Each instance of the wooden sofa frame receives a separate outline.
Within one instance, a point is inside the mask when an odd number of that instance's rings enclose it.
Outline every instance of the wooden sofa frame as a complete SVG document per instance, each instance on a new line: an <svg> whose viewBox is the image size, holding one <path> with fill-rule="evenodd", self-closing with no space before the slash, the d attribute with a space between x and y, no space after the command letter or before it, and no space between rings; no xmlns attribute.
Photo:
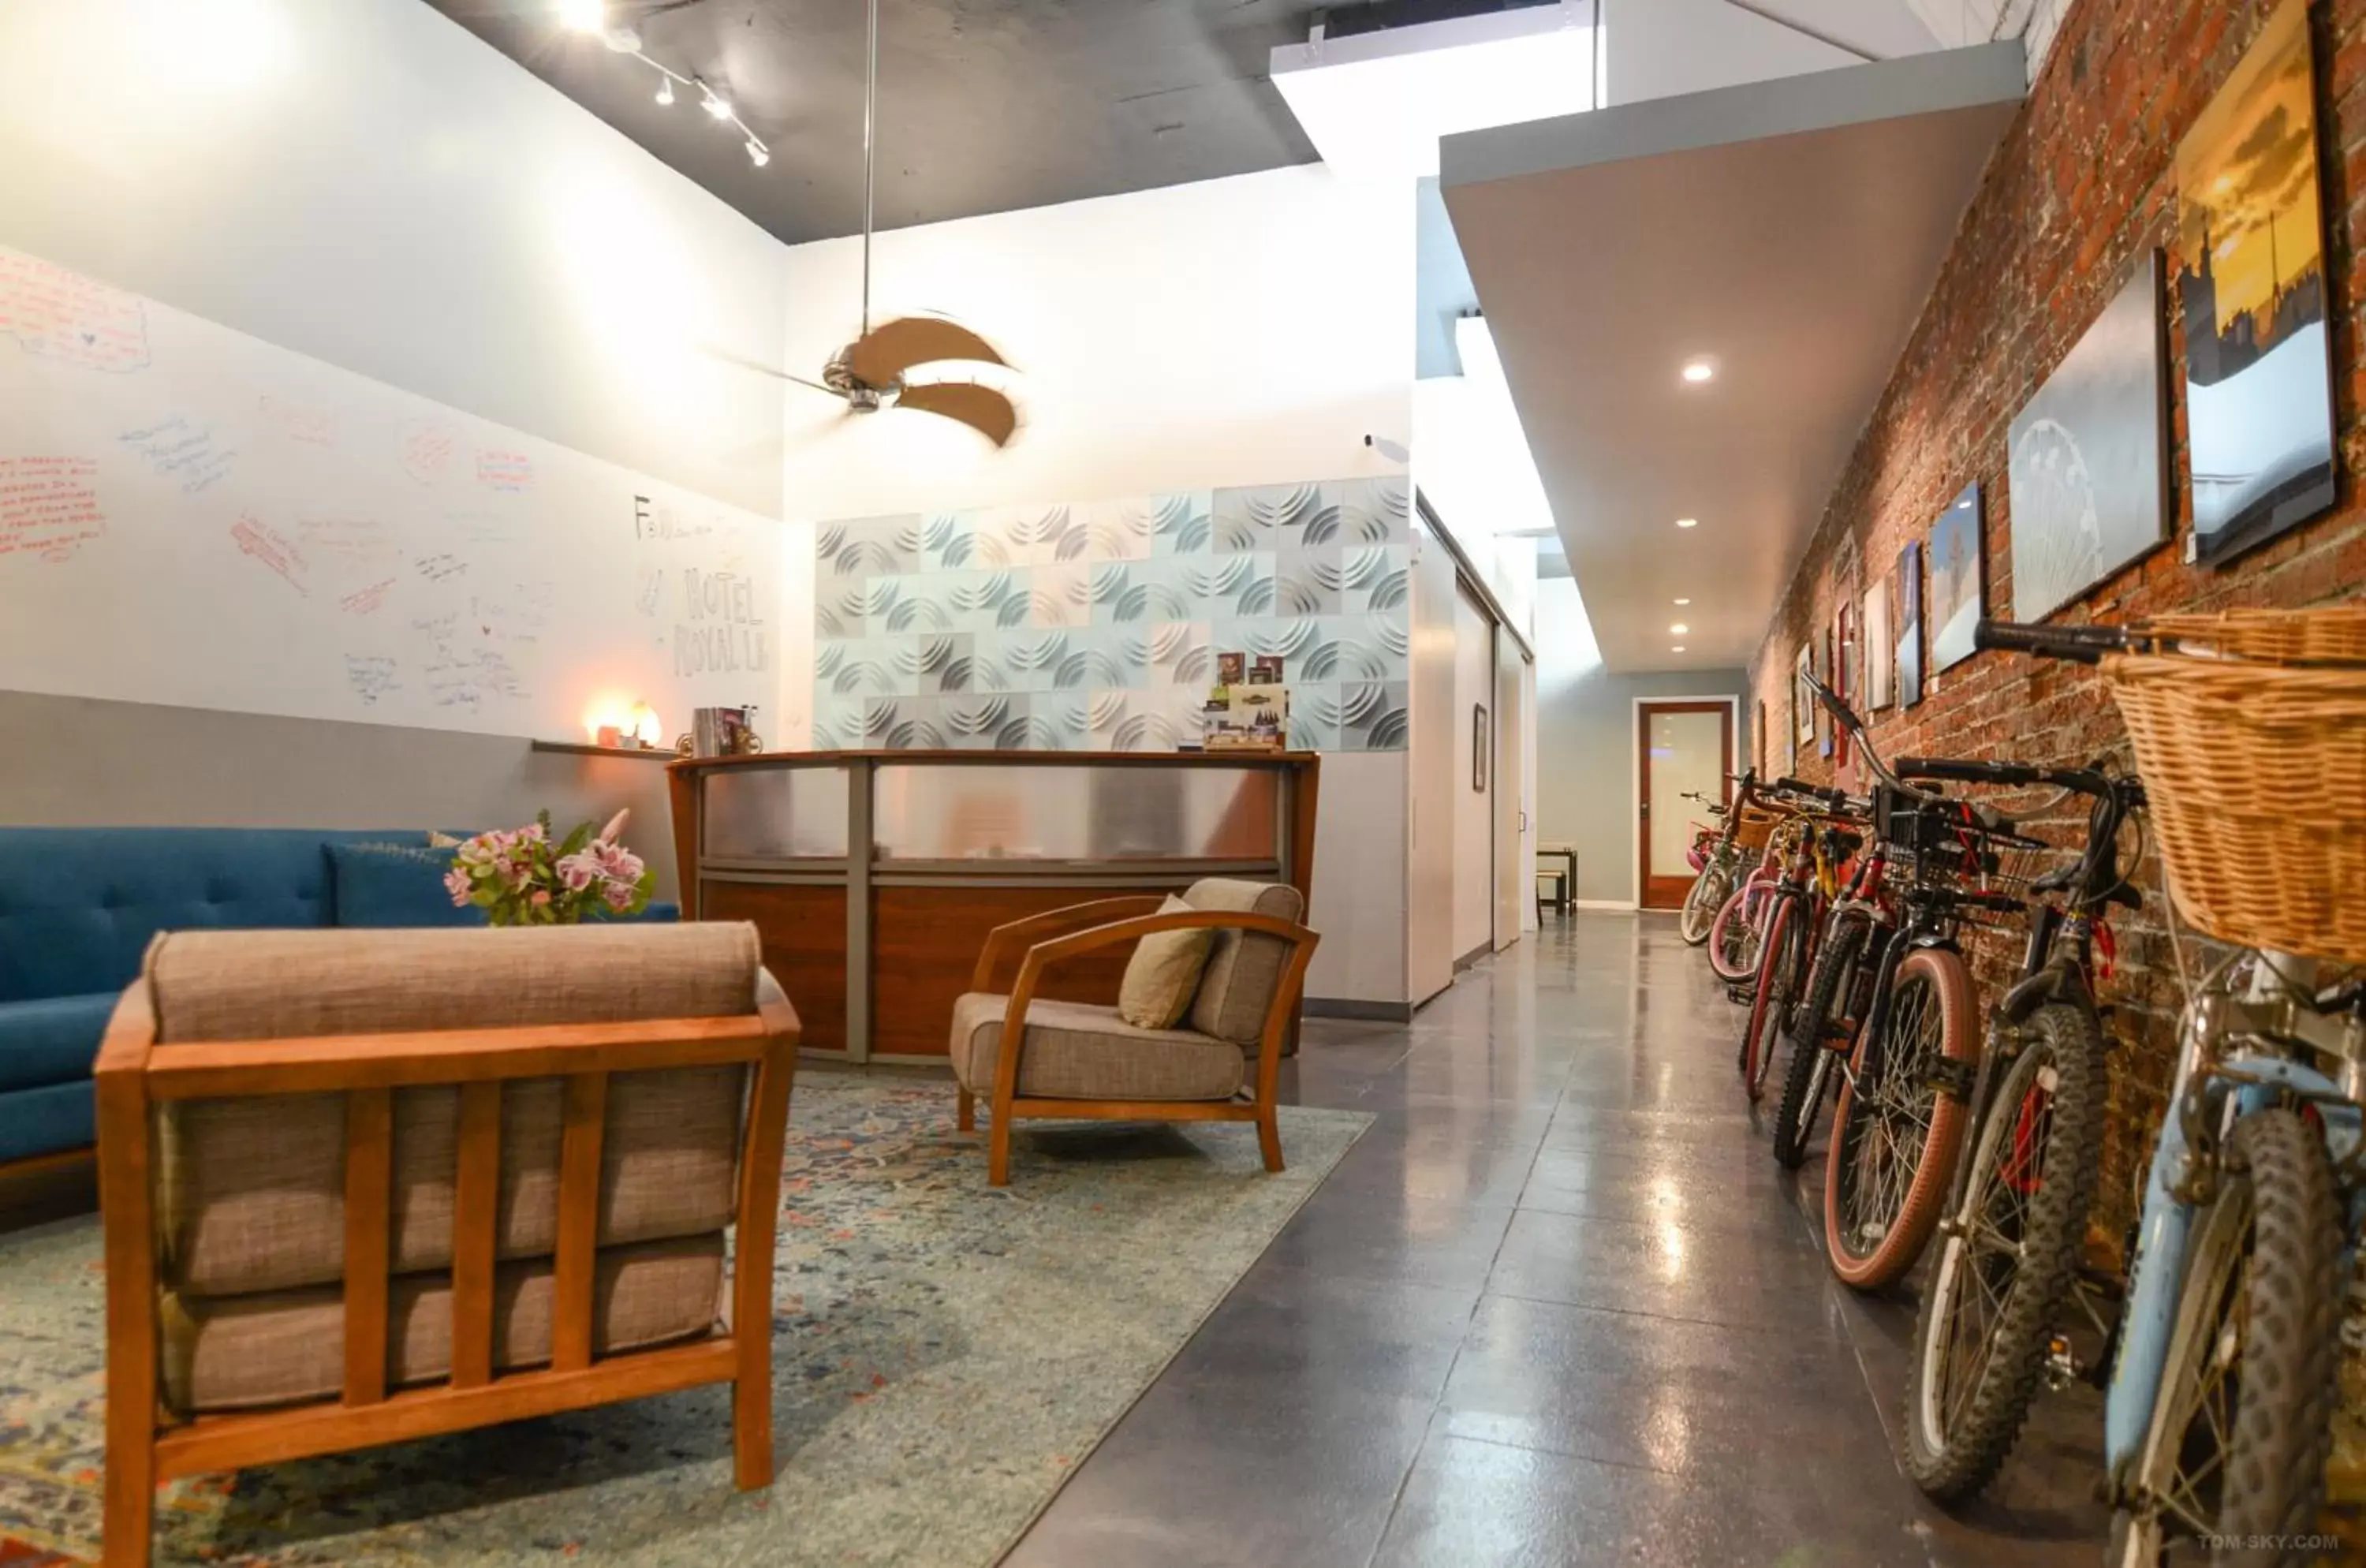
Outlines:
<svg viewBox="0 0 2366 1568"><path fill-rule="evenodd" d="M1056 909L996 927L990 931L972 975L971 990L991 993L996 972L1013 951L1024 948L1005 1012L991 1101L988 1176L990 1186L1008 1186L1012 1121L1022 1116L1080 1120L1255 1122L1267 1171L1284 1169L1276 1116L1278 1078L1284 1046L1294 1021L1305 972L1321 937L1299 923L1244 911L1195 909L1159 914L1165 894L1103 898ZM1219 1100L1124 1100L1021 1097L1018 1092L1027 1014L1045 967L1081 953L1162 931L1200 928L1269 934L1292 944L1260 1032L1253 1096ZM961 1131L975 1131L975 1095L964 1087L957 1096L957 1124ZM1050 934L1079 924L1087 928L1059 936Z"/></svg>
<svg viewBox="0 0 2366 1568"><path fill-rule="evenodd" d="M107 1350L103 1558L106 1568L147 1568L156 1485L175 1478L311 1457L722 1382L732 1383L735 1481L745 1491L772 1483L772 1288L781 1168L800 1023L771 976L760 973L756 1011L740 1016L170 1044L155 1050L155 1018L145 980L129 987L113 1014L96 1065L100 1184L104 1224ZM165 1101L322 1093L345 1096L344 1377L340 1399L271 1410L173 1418L159 1404L160 1307L151 1124L153 1107ZM730 1330L703 1340L597 1358L592 1353L596 1235L608 1078L614 1073L738 1064L755 1068L740 1145ZM390 1392L388 1386L393 1091L420 1085L459 1088L452 1272L452 1369L447 1381ZM564 1078L549 1366L498 1373L492 1364L501 1085L511 1079Z"/></svg>

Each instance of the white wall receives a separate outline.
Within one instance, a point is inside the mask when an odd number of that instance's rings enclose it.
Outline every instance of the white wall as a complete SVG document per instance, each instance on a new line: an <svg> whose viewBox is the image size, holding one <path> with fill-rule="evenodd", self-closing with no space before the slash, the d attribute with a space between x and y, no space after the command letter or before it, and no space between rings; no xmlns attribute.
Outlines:
<svg viewBox="0 0 2366 1568"><path fill-rule="evenodd" d="M1577 897L1586 902L1632 905L1638 897L1636 697L1733 696L1741 699L1735 744L1736 759L1750 757L1748 675L1742 670L1612 674L1604 668L1573 581L1564 576L1538 583L1537 696L1538 794L1535 812L1540 845L1573 844L1579 855Z"/></svg>
<svg viewBox="0 0 2366 1568"><path fill-rule="evenodd" d="M1364 436L1406 450L1414 351L1414 203L1411 186L1344 181L1318 164L887 232L874 242L873 320L929 310L952 316L986 335L1017 368L1008 379L1027 422L1007 450L992 451L967 429L918 413L847 418L831 399L792 389L786 413L785 500L790 517L818 523L867 516L1400 472L1404 466ZM1326 754L1323 765L1312 924L1324 933L1306 987L1313 998L1401 1006L1410 1000L1406 940L1409 808L1405 752ZM793 310L780 352L780 367L810 378L856 332L860 300L860 242L844 239L790 248L784 268Z"/></svg>
<svg viewBox="0 0 2366 1568"><path fill-rule="evenodd" d="M771 516L780 514L780 385L719 359L715 351L769 360L786 321L784 246L420 0L8 0L0 8L0 242L354 372Z"/></svg>
<svg viewBox="0 0 2366 1568"><path fill-rule="evenodd" d="M1311 165L883 233L874 243L873 320L921 311L949 314L988 337L1018 370L1009 379L1026 423L1008 449L995 453L966 429L916 413L846 420L832 399L792 389L788 411L787 497L792 514L819 521L982 505L1402 472L1403 465L1363 443L1369 433L1403 450L1410 440L1414 209L1410 186L1350 182ZM785 276L795 307L781 351L785 370L811 378L858 327L860 242L843 239L790 248Z"/></svg>
<svg viewBox="0 0 2366 1568"><path fill-rule="evenodd" d="M716 356L772 358L786 325L785 247L420 0L7 0L0 6L0 242L307 355L771 517L781 513L781 388ZM583 814L656 797L651 763L559 764L512 742L301 720L163 720L139 703L74 703L17 693L0 668L0 736L52 735L70 721L82 764L0 769L0 822L333 823L480 825L522 819L539 805ZM644 808L634 836L655 850L665 822ZM144 771L106 765L114 755L148 757Z"/></svg>
<svg viewBox="0 0 2366 1568"><path fill-rule="evenodd" d="M1464 950L1455 945L1456 803L1458 785L1467 792L1467 778L1457 778L1456 660L1459 591L1454 558L1416 512L1412 576L1407 769L1411 831L1406 939L1410 1001L1423 1002L1452 984L1455 963Z"/></svg>
<svg viewBox="0 0 2366 1568"><path fill-rule="evenodd" d="M1491 948L1494 921L1493 790L1482 794L1472 788L1475 732L1480 709L1493 717L1496 704L1496 671L1492 619L1466 589L1458 588L1456 598L1454 661L1455 768L1451 793L1454 803L1453 942L1457 959ZM1501 750L1491 728L1489 744L1491 754Z"/></svg>

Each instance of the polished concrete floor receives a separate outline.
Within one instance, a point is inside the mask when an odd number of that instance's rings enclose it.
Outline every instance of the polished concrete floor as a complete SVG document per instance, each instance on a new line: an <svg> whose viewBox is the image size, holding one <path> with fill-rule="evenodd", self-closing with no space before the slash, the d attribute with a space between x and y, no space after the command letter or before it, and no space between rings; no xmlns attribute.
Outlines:
<svg viewBox="0 0 2366 1568"><path fill-rule="evenodd" d="M1154 1387L1094 1453L1008 1561L1016 1568L1641 1564L1792 1568L2092 1563L2105 1520L2087 1494L2098 1462L2099 1402L2084 1388L2050 1397L1991 1497L1955 1516L1928 1505L1895 1468L1887 1430L1900 1396L1911 1296L1863 1301L1830 1281L1820 1250L1821 1156L1796 1179L1777 1168L1735 1082L1735 1011L1666 917L1578 913L1468 974L1407 1026L1314 1023L1286 1085L1299 1101L1368 1110L1379 1120Z"/></svg>

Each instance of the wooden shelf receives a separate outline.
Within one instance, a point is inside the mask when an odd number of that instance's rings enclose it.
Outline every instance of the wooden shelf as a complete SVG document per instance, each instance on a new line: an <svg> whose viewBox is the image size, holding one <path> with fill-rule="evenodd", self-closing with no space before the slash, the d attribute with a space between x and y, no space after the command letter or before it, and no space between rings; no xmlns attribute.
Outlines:
<svg viewBox="0 0 2366 1568"><path fill-rule="evenodd" d="M530 750L537 751L603 757L652 760L668 763L678 759L678 753L668 749L614 748L593 744L540 739L530 739Z"/></svg>

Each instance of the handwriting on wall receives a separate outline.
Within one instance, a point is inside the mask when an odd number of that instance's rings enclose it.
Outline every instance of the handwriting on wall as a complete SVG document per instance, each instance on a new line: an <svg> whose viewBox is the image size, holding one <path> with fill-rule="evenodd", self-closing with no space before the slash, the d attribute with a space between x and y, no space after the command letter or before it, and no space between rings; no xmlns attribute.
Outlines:
<svg viewBox="0 0 2366 1568"><path fill-rule="evenodd" d="M398 579L387 578L345 595L339 601L340 608L350 615L366 615L373 614L383 607L388 595L396 584Z"/></svg>
<svg viewBox="0 0 2366 1568"><path fill-rule="evenodd" d="M675 674L688 676L715 672L760 672L768 667L769 648L765 623L755 614L755 584L747 575L731 571L704 571L690 568L682 572L688 619L675 626L673 639Z"/></svg>
<svg viewBox="0 0 2366 1568"><path fill-rule="evenodd" d="M28 255L0 251L0 335L13 336L28 352L95 369L120 373L145 369L150 359L144 304L139 298Z"/></svg>
<svg viewBox="0 0 2366 1568"><path fill-rule="evenodd" d="M456 432L441 421L413 421L406 425L402 438L401 459L405 471L421 484L434 484L442 479L448 467L458 438Z"/></svg>
<svg viewBox="0 0 2366 1568"><path fill-rule="evenodd" d="M364 706L374 706L389 694L400 690L397 661L390 657L348 654L344 656L345 683Z"/></svg>
<svg viewBox="0 0 2366 1568"><path fill-rule="evenodd" d="M534 481L534 470L531 458L521 453L487 448L478 450L477 457L477 481L485 488L500 492L520 492L532 489Z"/></svg>
<svg viewBox="0 0 2366 1568"><path fill-rule="evenodd" d="M69 559L86 543L102 537L107 528L96 491L97 463L92 459L61 457L0 457L0 557L22 555L54 562Z"/></svg>
<svg viewBox="0 0 2366 1568"><path fill-rule="evenodd" d="M217 484L231 472L238 454L219 443L210 429L176 414L152 424L122 433L118 439L123 446L134 451L157 476L175 481L186 494L198 494Z"/></svg>
<svg viewBox="0 0 2366 1568"><path fill-rule="evenodd" d="M339 423L336 415L269 396L263 396L258 402L258 411L265 422L290 440L306 445L332 448L337 446Z"/></svg>
<svg viewBox="0 0 2366 1568"><path fill-rule="evenodd" d="M294 544L252 513L242 514L229 531L241 552L280 577L300 593L309 593L303 581L308 570L304 558Z"/></svg>

